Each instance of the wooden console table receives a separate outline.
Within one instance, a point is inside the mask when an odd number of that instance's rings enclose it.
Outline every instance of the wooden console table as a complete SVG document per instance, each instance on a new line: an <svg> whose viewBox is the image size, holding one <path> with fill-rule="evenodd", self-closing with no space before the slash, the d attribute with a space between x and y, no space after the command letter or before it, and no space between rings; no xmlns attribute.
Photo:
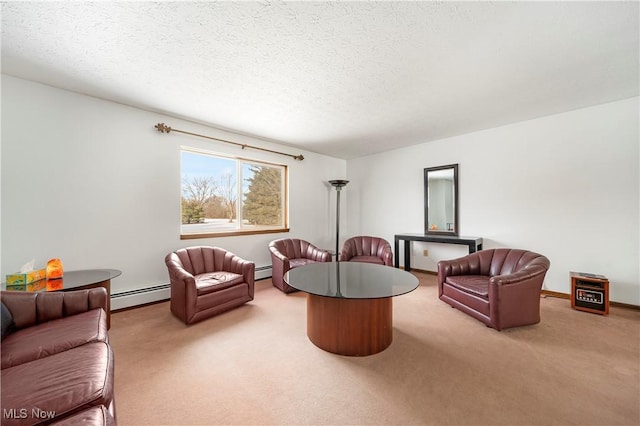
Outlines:
<svg viewBox="0 0 640 426"><path fill-rule="evenodd" d="M439 235L419 234L397 234L394 238L394 266L399 269L399 262L400 256L399 245L400 241L404 242L403 246L404 254L404 270L409 271L411 270L410 261L410 242L415 241L450 244L465 245L469 247L469 253L473 253L482 250L483 239L480 237L467 237L457 236Z"/></svg>

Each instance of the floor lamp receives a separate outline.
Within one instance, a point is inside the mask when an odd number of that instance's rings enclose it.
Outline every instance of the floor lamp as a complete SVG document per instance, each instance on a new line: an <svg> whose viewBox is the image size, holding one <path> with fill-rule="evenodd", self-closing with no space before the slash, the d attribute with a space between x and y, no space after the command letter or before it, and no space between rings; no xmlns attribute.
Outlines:
<svg viewBox="0 0 640 426"><path fill-rule="evenodd" d="M341 189L350 182L347 180L332 180L328 182L337 189L337 196L336 219L336 248L335 252L336 256L336 261L339 261L339 234L340 212L340 195Z"/></svg>

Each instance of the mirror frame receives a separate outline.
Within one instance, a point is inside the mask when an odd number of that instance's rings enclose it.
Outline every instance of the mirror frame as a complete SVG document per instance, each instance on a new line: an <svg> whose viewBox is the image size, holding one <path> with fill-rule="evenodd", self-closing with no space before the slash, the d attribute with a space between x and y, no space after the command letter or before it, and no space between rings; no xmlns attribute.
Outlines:
<svg viewBox="0 0 640 426"><path fill-rule="evenodd" d="M459 218L459 209L458 194L459 190L458 181L458 163L454 164L435 167L424 168L424 218L425 234L436 235L441 235L458 236L460 227ZM451 168L453 171L454 197L453 195L454 209L454 226L452 231L442 230L431 230L429 226L429 199L428 180L429 172L446 170Z"/></svg>

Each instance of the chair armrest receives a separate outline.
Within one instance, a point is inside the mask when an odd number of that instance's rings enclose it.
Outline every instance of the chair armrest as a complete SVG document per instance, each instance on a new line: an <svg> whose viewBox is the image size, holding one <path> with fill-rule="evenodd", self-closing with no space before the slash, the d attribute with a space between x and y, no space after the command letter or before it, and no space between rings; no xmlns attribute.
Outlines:
<svg viewBox="0 0 640 426"><path fill-rule="evenodd" d="M312 252L308 253L308 258L317 262L330 262L331 260L331 254L329 251L317 248L318 247L313 246L311 251Z"/></svg>
<svg viewBox="0 0 640 426"><path fill-rule="evenodd" d="M308 259L318 262L327 262L331 261L331 255L328 251L319 248L313 244L304 241L303 244L301 256ZM304 248L304 244L306 244L306 248Z"/></svg>
<svg viewBox="0 0 640 426"><path fill-rule="evenodd" d="M286 269L288 269L289 263L289 259L286 255L279 251L274 247L269 247L272 256L272 260L281 262L286 265Z"/></svg>
<svg viewBox="0 0 640 426"><path fill-rule="evenodd" d="M393 266L393 252L390 244L385 244L381 254L381 257L383 261L386 266Z"/></svg>
<svg viewBox="0 0 640 426"><path fill-rule="evenodd" d="M255 263L244 259L236 255L232 254L230 256L229 272L237 273L238 274L243 275L245 282L252 284L255 280Z"/></svg>
<svg viewBox="0 0 640 426"><path fill-rule="evenodd" d="M175 253L169 253L165 258L165 262L168 269L171 284L176 284L180 283L185 284L191 284L195 285L195 279L193 275L185 269L183 267L178 257Z"/></svg>
<svg viewBox="0 0 640 426"><path fill-rule="evenodd" d="M349 261L355 254L355 252L352 245L348 245L345 247L344 245L342 249L337 255L341 262L342 261Z"/></svg>
<svg viewBox="0 0 640 426"><path fill-rule="evenodd" d="M243 267L243 275L245 279L245 282L250 283L254 283L255 281L255 262L245 261L245 263Z"/></svg>
<svg viewBox="0 0 640 426"><path fill-rule="evenodd" d="M253 301L254 296L255 286L255 263L253 262L244 260L242 269L243 271L242 275L249 288L249 295Z"/></svg>
<svg viewBox="0 0 640 426"><path fill-rule="evenodd" d="M62 292L39 292L35 293L16 291L1 291L2 300L11 313L15 324L18 329L35 325L40 323L78 314L100 308L107 312L107 290L101 287L91 289Z"/></svg>

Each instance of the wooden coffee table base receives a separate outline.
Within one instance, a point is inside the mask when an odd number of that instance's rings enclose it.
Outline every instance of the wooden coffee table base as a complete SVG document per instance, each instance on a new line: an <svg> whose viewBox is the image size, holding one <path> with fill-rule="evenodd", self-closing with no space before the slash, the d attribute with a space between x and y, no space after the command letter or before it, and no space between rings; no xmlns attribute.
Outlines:
<svg viewBox="0 0 640 426"><path fill-rule="evenodd" d="M350 356L367 356L383 351L391 344L393 336L392 319L392 298L357 299L335 298L307 294L307 334L309 338L315 345L324 350L336 354Z"/></svg>

